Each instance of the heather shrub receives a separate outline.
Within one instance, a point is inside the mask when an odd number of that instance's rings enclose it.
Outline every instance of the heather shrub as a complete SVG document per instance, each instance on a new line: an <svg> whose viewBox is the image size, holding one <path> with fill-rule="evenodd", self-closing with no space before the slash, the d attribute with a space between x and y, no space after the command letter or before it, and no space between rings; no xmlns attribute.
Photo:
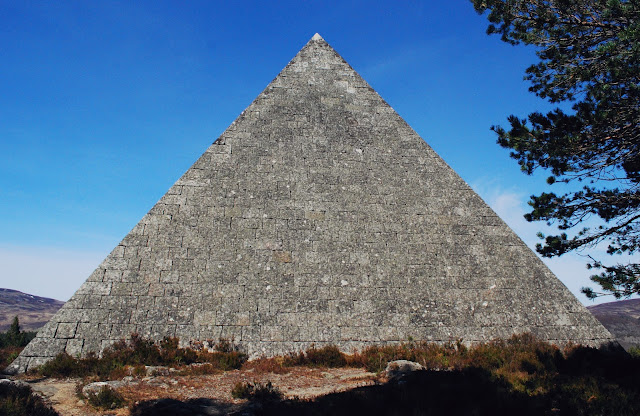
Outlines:
<svg viewBox="0 0 640 416"><path fill-rule="evenodd" d="M84 358L74 358L63 352L36 370L44 376L73 377L96 376L100 379L112 379L121 378L129 373L128 367L134 367L133 371L142 374L144 366L171 366L191 364L195 362L202 363L208 363L219 370L228 370L240 368L247 359L247 355L239 351L238 347L234 346L229 341L223 341L221 347L217 347L213 353L203 349L198 351L188 348L180 348L178 338L166 338L158 343L143 338L136 334L132 334L128 342L124 340L120 340L104 350L101 357L91 352Z"/></svg>
<svg viewBox="0 0 640 416"><path fill-rule="evenodd" d="M142 377L146 376L147 373L146 368L144 365L138 364L139 365L135 365L132 370L131 373L134 377Z"/></svg>
<svg viewBox="0 0 640 416"><path fill-rule="evenodd" d="M344 354L334 345L329 345L321 348L316 348L313 346L306 351L305 354L306 361L312 366L333 367L340 367L345 366L346 362Z"/></svg>
<svg viewBox="0 0 640 416"><path fill-rule="evenodd" d="M292 353L285 357L284 365L291 366L325 367L343 367L347 365L346 355L339 350L337 346L333 345L329 345L318 348L313 345L304 352Z"/></svg>
<svg viewBox="0 0 640 416"><path fill-rule="evenodd" d="M247 361L248 357L246 354L238 351L232 351L234 352L222 353L218 353L217 363L222 370L226 371L241 368L243 363Z"/></svg>
<svg viewBox="0 0 640 416"><path fill-rule="evenodd" d="M8 365L15 360L21 351L22 351L23 347L8 346L10 347L0 348L0 368L3 368Z"/></svg>
<svg viewBox="0 0 640 416"><path fill-rule="evenodd" d="M49 376L64 377L71 377L80 375L81 369L78 365L78 360L72 357L64 351L38 368L38 371L41 375L51 377Z"/></svg>
<svg viewBox="0 0 640 416"><path fill-rule="evenodd" d="M280 357L273 357L269 358L263 357L249 361L245 362L242 367L243 369L248 370L253 370L257 373L265 373L284 374L289 372L291 366L288 362L286 357L278 356Z"/></svg>
<svg viewBox="0 0 640 416"><path fill-rule="evenodd" d="M94 407L108 410L111 410L125 406L125 400L123 396L118 392L114 389L106 385L101 387L99 391L87 394L86 398L89 403Z"/></svg>
<svg viewBox="0 0 640 416"><path fill-rule="evenodd" d="M376 345L368 347L353 357L351 361L354 365L358 363L369 371L375 372L379 372L385 369L388 362L396 360L407 360L417 362L429 369L442 369L461 368L467 356L467 348L459 341L442 345L424 342L412 342L393 345L376 346Z"/></svg>
<svg viewBox="0 0 640 416"><path fill-rule="evenodd" d="M613 346L596 349L572 345L562 350L555 346L539 341L530 334L520 334L505 340L498 340L466 347L461 340L443 344L410 341L402 344L371 346L357 353L348 355L340 353L336 346L314 348L280 357L265 358L245 363L243 368L284 371L292 366L323 366L336 365L364 367L372 371L382 371L389 361L403 359L414 361L423 365L427 371L416 371L403 377L402 382L392 381L323 396L310 400L281 400L275 387L256 383L237 383L232 392L233 397L259 401L261 397L277 397L273 400L267 399L259 406L261 414L287 415L316 414L348 415L355 414L507 414L530 415L548 414L605 415L640 415L640 360ZM248 403L246 409L255 409L254 403Z"/></svg>
<svg viewBox="0 0 640 416"><path fill-rule="evenodd" d="M238 399L248 399L252 390L253 385L248 382L239 382L234 385L231 391L232 397Z"/></svg>
<svg viewBox="0 0 640 416"><path fill-rule="evenodd" d="M203 347L197 350L179 348L178 340L170 337L156 344L133 335L131 340L118 342L104 351L102 359L92 354L81 360L62 354L43 366L40 371L43 375L76 376L96 375L100 378L123 375L125 371L142 374L146 365L180 365L194 362L200 364L182 368L180 375L208 374L242 367L264 372L283 373L293 366L324 367L355 366L378 372L384 369L389 361L404 359L420 363L427 369L414 378L428 382L454 383L450 386L443 384L438 387L442 394L457 397L454 387L463 383L470 392L484 388L498 400L503 400L505 406L527 407L531 414L545 414L556 408L565 409L578 409L576 414L640 414L640 360L617 347L611 346L597 349L572 345L562 350L557 347L538 340L529 334L520 334L505 340L496 340L467 347L460 340L444 344L411 341L401 344L371 346L351 355L343 354L336 346L312 347L303 352L247 362L247 355L231 342L223 339L209 350ZM234 387L234 396L260 400L280 400L277 389L268 383L241 383ZM404 392L392 390L402 399ZM419 407L423 406L422 399L418 394Z"/></svg>
<svg viewBox="0 0 640 416"><path fill-rule="evenodd" d="M358 356L358 360L368 371L377 372L383 371L388 362L402 358L398 356L398 347L396 346L386 345L388 346L370 346L363 350Z"/></svg>
<svg viewBox="0 0 640 416"><path fill-rule="evenodd" d="M231 341L225 338L221 338L214 346L214 350L218 352L224 353L237 352L239 351L239 347Z"/></svg>
<svg viewBox="0 0 640 416"><path fill-rule="evenodd" d="M59 416L59 414L50 407L44 403L41 397L34 394L29 386L20 385L12 383L0 383L0 415L7 416L22 416L26 415L33 416Z"/></svg>
<svg viewBox="0 0 640 416"><path fill-rule="evenodd" d="M167 363L173 363L178 365L195 363L198 359L197 352L191 349L179 347L179 339L175 337L165 337L160 343L160 357L162 362Z"/></svg>
<svg viewBox="0 0 640 416"><path fill-rule="evenodd" d="M213 346L213 351L211 352L205 349L200 350L198 353L198 362L209 363L219 370L226 371L241 368L248 358L247 354L240 351L239 347L230 341L222 338L218 343Z"/></svg>
<svg viewBox="0 0 640 416"><path fill-rule="evenodd" d="M257 382L238 382L233 388L231 392L232 397L239 399L246 399L261 402L273 402L282 400L284 396L282 392L269 381L264 384Z"/></svg>
<svg viewBox="0 0 640 416"><path fill-rule="evenodd" d="M226 371L241 368L243 364L247 361L248 356L240 351L222 352L218 351L210 352L200 352L198 356L198 362L205 362L210 364L219 370Z"/></svg>

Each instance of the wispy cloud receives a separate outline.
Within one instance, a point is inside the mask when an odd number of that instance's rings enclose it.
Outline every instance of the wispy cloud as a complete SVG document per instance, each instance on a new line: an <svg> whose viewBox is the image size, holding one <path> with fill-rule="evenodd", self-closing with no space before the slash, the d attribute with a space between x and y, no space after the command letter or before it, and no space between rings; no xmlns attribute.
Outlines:
<svg viewBox="0 0 640 416"><path fill-rule="evenodd" d="M420 58L419 54L420 51L412 49L406 49L399 52L394 56L388 57L383 61L379 61L363 68L361 73L366 74L367 78L375 78L387 75L388 73L396 71L399 67L403 67L411 64Z"/></svg>
<svg viewBox="0 0 640 416"><path fill-rule="evenodd" d="M399 69L414 65L419 62L423 62L428 60L435 56L438 46L438 42L432 42L429 46L417 44L411 45L406 45L400 49L395 51L392 55L388 55L382 60L376 62L372 62L364 66L360 71L366 79L376 79L389 76L390 74L398 72Z"/></svg>

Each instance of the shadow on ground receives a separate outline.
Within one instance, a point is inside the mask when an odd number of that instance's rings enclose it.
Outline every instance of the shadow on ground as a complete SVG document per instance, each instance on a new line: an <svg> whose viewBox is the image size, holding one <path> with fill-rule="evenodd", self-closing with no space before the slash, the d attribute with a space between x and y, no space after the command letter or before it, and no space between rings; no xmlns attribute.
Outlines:
<svg viewBox="0 0 640 416"><path fill-rule="evenodd" d="M186 401L182 401L166 398L168 399L161 399L145 401L135 405L132 411L132 415L182 416L191 415L216 415L247 414L246 405L242 406L206 398L191 399Z"/></svg>
<svg viewBox="0 0 640 416"><path fill-rule="evenodd" d="M599 414L616 415L637 414L636 394L619 399L619 391L611 397L583 399L583 392L572 391L572 385L550 386L545 394L531 395L514 391L507 382L497 379L484 369L470 368L460 371L419 371L384 384L357 388L349 391L325 395L312 400L250 401L239 406L206 399L196 399L183 402L175 400L158 400L139 403L132 410L132 416L169 415L358 415L497 415L503 414L518 415L584 415Z"/></svg>

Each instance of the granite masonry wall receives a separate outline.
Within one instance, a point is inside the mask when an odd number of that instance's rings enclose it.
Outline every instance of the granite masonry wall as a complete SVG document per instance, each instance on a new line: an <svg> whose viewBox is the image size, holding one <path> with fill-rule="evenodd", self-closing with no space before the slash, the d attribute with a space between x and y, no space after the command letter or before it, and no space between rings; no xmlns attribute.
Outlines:
<svg viewBox="0 0 640 416"><path fill-rule="evenodd" d="M181 177L108 256L8 369L15 372L40 364L64 350L75 356L100 349L134 332L155 339L176 335L185 344L195 340L232 339L252 356L276 354L331 343L346 351L369 344L419 340L442 342L460 338L471 343L528 331L545 340L560 343L571 341L595 346L612 338L606 330L482 200L322 38L316 35L238 118Z"/></svg>

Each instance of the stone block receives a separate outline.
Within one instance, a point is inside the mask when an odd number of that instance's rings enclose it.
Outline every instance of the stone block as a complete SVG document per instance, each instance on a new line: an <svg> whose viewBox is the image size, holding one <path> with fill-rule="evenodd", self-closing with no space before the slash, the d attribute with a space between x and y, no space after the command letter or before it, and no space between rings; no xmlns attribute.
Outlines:
<svg viewBox="0 0 640 416"><path fill-rule="evenodd" d="M61 338L66 339L75 337L76 329L79 323L72 323L62 322L58 324L55 336L55 338Z"/></svg>

